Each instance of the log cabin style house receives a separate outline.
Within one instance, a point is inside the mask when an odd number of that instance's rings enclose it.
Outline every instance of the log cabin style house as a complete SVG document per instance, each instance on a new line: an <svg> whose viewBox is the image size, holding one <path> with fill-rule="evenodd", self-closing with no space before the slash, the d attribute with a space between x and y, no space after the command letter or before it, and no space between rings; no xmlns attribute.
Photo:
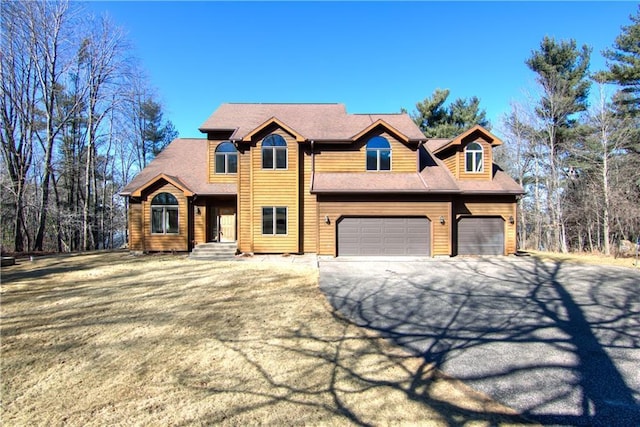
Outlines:
<svg viewBox="0 0 640 427"><path fill-rule="evenodd" d="M502 255L516 253L516 199L524 190L493 162L493 149L503 143L482 126L475 126L453 139L427 139L407 114L348 114L342 104L222 104L199 128L207 138L174 140L124 188L121 194L129 199L129 248L133 251L191 251L196 245L207 242L236 242L238 253L313 253L330 256L393 255L427 256Z"/></svg>

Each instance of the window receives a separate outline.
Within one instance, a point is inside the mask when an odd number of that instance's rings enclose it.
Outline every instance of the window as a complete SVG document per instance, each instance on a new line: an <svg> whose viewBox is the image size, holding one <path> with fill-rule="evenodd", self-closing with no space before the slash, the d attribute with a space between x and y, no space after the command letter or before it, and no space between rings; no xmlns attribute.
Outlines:
<svg viewBox="0 0 640 427"><path fill-rule="evenodd" d="M287 235L287 207L262 207L262 235Z"/></svg>
<svg viewBox="0 0 640 427"><path fill-rule="evenodd" d="M230 142L223 142L216 147L215 154L215 174L237 174L237 164L238 160L237 151L234 145Z"/></svg>
<svg viewBox="0 0 640 427"><path fill-rule="evenodd" d="M178 221L178 201L171 193L159 193L152 199L151 206L151 214L152 234L179 234Z"/></svg>
<svg viewBox="0 0 640 427"><path fill-rule="evenodd" d="M391 170L391 148L389 143L386 138L377 135L369 140L366 147L366 169L369 171L378 171Z"/></svg>
<svg viewBox="0 0 640 427"><path fill-rule="evenodd" d="M479 172L483 172L483 149L481 145L474 142L467 145L465 149L465 171L475 173Z"/></svg>
<svg viewBox="0 0 640 427"><path fill-rule="evenodd" d="M287 169L287 146L286 142L282 136L276 134L272 134L263 139L262 145L262 169Z"/></svg>

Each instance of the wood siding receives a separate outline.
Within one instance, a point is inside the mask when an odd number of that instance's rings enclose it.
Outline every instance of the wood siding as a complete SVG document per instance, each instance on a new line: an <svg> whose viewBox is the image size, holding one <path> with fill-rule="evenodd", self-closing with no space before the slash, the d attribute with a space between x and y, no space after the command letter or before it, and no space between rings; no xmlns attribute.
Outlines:
<svg viewBox="0 0 640 427"><path fill-rule="evenodd" d="M252 215L251 225L253 252L260 253L299 253L299 174L298 143L291 135L281 129L277 129L273 132L283 137L287 144L287 169L262 169L261 141L269 134L261 134L255 146L250 150L251 156L251 207L250 211ZM287 207L287 235L262 235L262 207L272 207Z"/></svg>
<svg viewBox="0 0 640 427"><path fill-rule="evenodd" d="M144 243L143 239L144 237L142 232L143 228L142 209L142 203L129 198L129 249L132 251L144 251Z"/></svg>
<svg viewBox="0 0 640 427"><path fill-rule="evenodd" d="M491 196L488 201L486 197L469 197L461 199L456 203L455 212L456 220L463 216L497 216L503 218L505 222L505 254L512 254L516 252L516 210L517 206L515 197L511 196ZM514 224L511 224L509 220L511 216L514 220Z"/></svg>
<svg viewBox="0 0 640 427"><path fill-rule="evenodd" d="M454 150L450 150L450 154L448 157L444 157L443 161L445 165L457 180L459 178L458 161L458 152Z"/></svg>
<svg viewBox="0 0 640 427"><path fill-rule="evenodd" d="M398 140L390 134L386 132L380 132L378 133L371 133L355 143L342 145L318 145L316 151L316 160L315 168L316 172L366 172L366 144L369 139L375 136L383 136L389 141L391 148L391 172L400 172L404 173L417 171L417 147L410 147Z"/></svg>
<svg viewBox="0 0 640 427"><path fill-rule="evenodd" d="M238 251L245 253L250 253L254 252L252 238L253 236L252 231L251 198L251 151L248 145L244 146L239 150L238 175L237 215L238 227Z"/></svg>
<svg viewBox="0 0 640 427"><path fill-rule="evenodd" d="M238 174L222 174L216 173L215 168L215 151L218 145L223 142L230 142L227 140L217 140L213 141L209 140L208 143L208 162L207 160L208 168L208 177L210 183L233 183L238 182Z"/></svg>
<svg viewBox="0 0 640 427"><path fill-rule="evenodd" d="M143 235L143 243L145 251L188 251L188 201L182 191L170 183L165 183L158 186L154 186L152 191L146 194L142 202L142 212L141 227ZM178 234L151 234L151 202L156 195L163 192L167 192L173 194L176 198L179 204L178 213Z"/></svg>
<svg viewBox="0 0 640 427"><path fill-rule="evenodd" d="M195 245L207 242L207 232L206 228L207 222L207 208L205 200L198 200L193 211L194 237L193 236L194 241L193 243L195 247Z"/></svg>
<svg viewBox="0 0 640 427"><path fill-rule="evenodd" d="M310 193L312 170L312 165L313 159L308 144L305 149L301 149L301 159L303 170L302 184L300 190L301 207L302 213L301 218L303 226L302 235L302 251L306 253L317 253L317 232L318 228L317 215L317 200L315 195Z"/></svg>
<svg viewBox="0 0 640 427"><path fill-rule="evenodd" d="M427 201L421 200L403 200L398 198L385 200L357 200L342 198L321 197L318 202L318 233L319 245L318 254L336 256L336 224L341 217L354 216L377 216L381 217L406 216L426 216L431 222L431 233L432 239L430 251L433 256L444 255L451 255L451 217L452 209L450 200ZM440 215L445 219L445 225L440 224ZM329 220L329 224L325 223L325 215Z"/></svg>

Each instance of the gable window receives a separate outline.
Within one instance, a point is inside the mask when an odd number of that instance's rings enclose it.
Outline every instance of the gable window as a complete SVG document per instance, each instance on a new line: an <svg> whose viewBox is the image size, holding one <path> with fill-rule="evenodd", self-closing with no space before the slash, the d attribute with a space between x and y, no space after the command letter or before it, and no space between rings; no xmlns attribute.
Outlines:
<svg viewBox="0 0 640 427"><path fill-rule="evenodd" d="M262 142L262 169L287 169L287 146L286 142L282 136L275 134L271 134L264 138Z"/></svg>
<svg viewBox="0 0 640 427"><path fill-rule="evenodd" d="M230 142L223 142L216 147L215 154L215 174L237 174L237 169L238 157L236 147Z"/></svg>
<svg viewBox="0 0 640 427"><path fill-rule="evenodd" d="M287 207L262 207L262 235L287 235Z"/></svg>
<svg viewBox="0 0 640 427"><path fill-rule="evenodd" d="M369 171L380 171L391 170L391 148L387 139L381 136L376 136L369 140L366 147L366 169Z"/></svg>
<svg viewBox="0 0 640 427"><path fill-rule="evenodd" d="M484 171L483 163L483 149L481 145L475 142L474 142L467 145L465 149L465 171L475 173Z"/></svg>
<svg viewBox="0 0 640 427"><path fill-rule="evenodd" d="M178 221L178 201L174 195L165 192L157 194L152 200L151 205L151 214L152 234L179 234Z"/></svg>

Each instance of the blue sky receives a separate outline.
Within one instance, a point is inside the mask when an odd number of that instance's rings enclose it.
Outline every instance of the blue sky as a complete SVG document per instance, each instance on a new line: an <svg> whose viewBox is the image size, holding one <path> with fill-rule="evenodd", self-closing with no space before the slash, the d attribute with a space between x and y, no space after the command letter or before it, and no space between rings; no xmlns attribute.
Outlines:
<svg viewBox="0 0 640 427"><path fill-rule="evenodd" d="M600 52L612 45L622 26L630 23L629 16L636 13L638 4L631 2L231 2L91 2L88 8L97 13L107 12L127 33L165 108L165 116L173 122L182 137L201 137L198 127L223 102L343 102L350 113L375 113L398 112L402 106L412 112L416 103L431 95L436 88L451 89L450 102L459 97L478 96L494 127L513 101L522 99L524 91L534 86L534 76L524 63L545 35L592 46L591 70L600 70L606 66Z"/></svg>

